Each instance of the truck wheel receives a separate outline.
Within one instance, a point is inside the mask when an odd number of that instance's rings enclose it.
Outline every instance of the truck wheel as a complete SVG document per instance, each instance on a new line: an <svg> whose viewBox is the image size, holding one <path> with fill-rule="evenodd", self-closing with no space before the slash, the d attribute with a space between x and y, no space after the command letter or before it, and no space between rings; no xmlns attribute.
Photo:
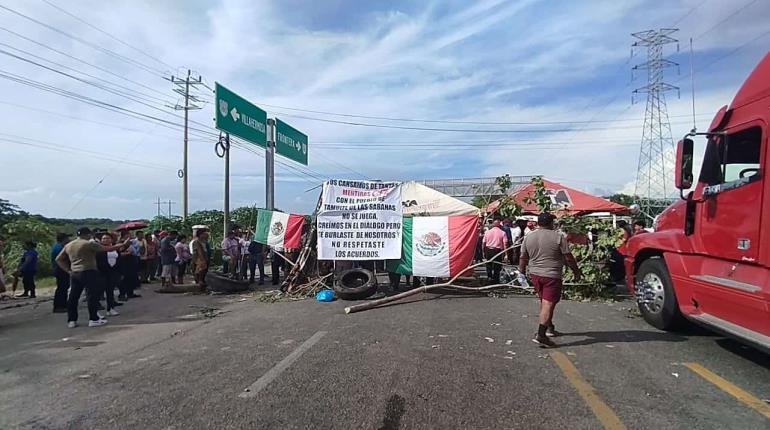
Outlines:
<svg viewBox="0 0 770 430"><path fill-rule="evenodd" d="M651 325L662 330L669 330L674 328L683 320L680 312L670 276L663 260L659 258L651 258L642 262L636 275L636 283L637 299L640 311L646 321Z"/></svg>

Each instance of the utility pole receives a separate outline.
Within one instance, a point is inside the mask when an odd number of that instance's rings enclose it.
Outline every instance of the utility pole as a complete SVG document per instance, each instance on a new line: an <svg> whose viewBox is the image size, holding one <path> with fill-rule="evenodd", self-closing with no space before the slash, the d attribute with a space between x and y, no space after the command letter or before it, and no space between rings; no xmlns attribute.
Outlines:
<svg viewBox="0 0 770 430"><path fill-rule="evenodd" d="M169 199L166 203L168 204L168 217L171 218L172 218L172 205L176 203L174 202L170 200Z"/></svg>
<svg viewBox="0 0 770 430"><path fill-rule="evenodd" d="M267 119L267 145L265 150L266 170L266 210L274 210L274 167L275 145L274 135L275 123L275 119Z"/></svg>
<svg viewBox="0 0 770 430"><path fill-rule="evenodd" d="M161 214L161 208L160 210L161 202L160 197L158 197L157 200L156 204L157 206L157 217L160 218Z"/></svg>
<svg viewBox="0 0 770 430"><path fill-rule="evenodd" d="M654 219L671 201L674 189L673 182L674 148L665 96L667 91L680 89L663 81L664 69L679 65L663 57L663 48L665 44L678 43L677 39L670 36L679 29L663 28L658 30L649 30L631 34L638 40L632 44L632 49L644 46L647 50L647 61L633 67L632 71L647 70L647 85L633 91L632 97L640 93L647 93L647 99L644 123L635 188L635 196L639 201L642 212L649 218Z"/></svg>
<svg viewBox="0 0 770 430"><path fill-rule="evenodd" d="M223 218L224 222L224 231L226 235L230 228L230 223L229 219L230 211L229 205L230 201L230 170L229 172L230 164L230 142L229 133L225 133L225 152L224 156L225 166L225 176L224 205L224 214Z"/></svg>
<svg viewBox="0 0 770 430"><path fill-rule="evenodd" d="M177 87L172 90L184 97L184 105L177 104L172 107L176 110L184 110L184 127L183 168L179 171L179 175L183 180L183 186L182 199L183 209L182 214L183 220L187 220L189 206L188 205L188 128L189 110L201 109L200 105L193 104L202 102L195 96L190 94L190 87L196 88L196 85L202 85L202 76L193 76L191 70L187 69L187 76L183 79L172 75L170 81Z"/></svg>

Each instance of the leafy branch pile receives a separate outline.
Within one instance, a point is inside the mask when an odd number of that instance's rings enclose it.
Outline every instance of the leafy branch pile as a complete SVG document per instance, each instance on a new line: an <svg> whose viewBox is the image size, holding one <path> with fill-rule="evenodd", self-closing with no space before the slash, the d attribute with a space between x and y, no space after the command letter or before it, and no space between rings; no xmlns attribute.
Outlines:
<svg viewBox="0 0 770 430"><path fill-rule="evenodd" d="M580 217L569 215L561 215L556 220L557 226L570 240L570 248L577 261L583 275L581 282L575 282L574 275L570 270L565 267L563 277L565 285L564 294L571 299L586 299L612 297L613 293L609 264L611 250L619 246L623 240L623 230L612 227L609 223L586 217ZM533 177L531 182L534 186L534 193L524 199L527 204L536 204L541 212L553 210L552 203L541 177ZM596 236L594 242L588 241L587 235L589 231Z"/></svg>
<svg viewBox="0 0 770 430"><path fill-rule="evenodd" d="M579 283L575 282L573 273L565 268L563 279L565 283L565 295L571 299L585 299L611 297L614 289L611 279L609 266L610 252L622 243L623 233L621 229L613 228L610 224L596 220L566 215L557 219L560 229L569 236L578 238L591 231L598 235L597 239L593 242L586 241L586 244L574 243L569 244L572 251L584 276Z"/></svg>

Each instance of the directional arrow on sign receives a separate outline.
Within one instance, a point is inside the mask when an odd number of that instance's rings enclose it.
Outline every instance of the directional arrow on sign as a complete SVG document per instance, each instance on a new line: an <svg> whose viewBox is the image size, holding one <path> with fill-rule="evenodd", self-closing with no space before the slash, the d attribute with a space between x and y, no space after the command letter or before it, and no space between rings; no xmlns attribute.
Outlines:
<svg viewBox="0 0 770 430"><path fill-rule="evenodd" d="M230 112L230 113L233 119L233 120L237 122L240 116L240 115L235 107L234 106Z"/></svg>

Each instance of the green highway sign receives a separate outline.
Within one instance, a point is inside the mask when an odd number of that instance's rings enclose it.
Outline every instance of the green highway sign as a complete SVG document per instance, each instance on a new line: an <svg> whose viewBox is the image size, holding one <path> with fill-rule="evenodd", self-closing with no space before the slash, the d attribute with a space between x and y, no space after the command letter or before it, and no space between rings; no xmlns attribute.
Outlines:
<svg viewBox="0 0 770 430"><path fill-rule="evenodd" d="M217 129L239 137L250 142L263 147L267 146L267 138L266 129L267 119L266 112L218 83L215 83L215 108L216 114L215 125Z"/></svg>
<svg viewBox="0 0 770 430"><path fill-rule="evenodd" d="M277 153L285 157L304 165L308 165L308 136L295 129L277 118L275 118L275 148Z"/></svg>

